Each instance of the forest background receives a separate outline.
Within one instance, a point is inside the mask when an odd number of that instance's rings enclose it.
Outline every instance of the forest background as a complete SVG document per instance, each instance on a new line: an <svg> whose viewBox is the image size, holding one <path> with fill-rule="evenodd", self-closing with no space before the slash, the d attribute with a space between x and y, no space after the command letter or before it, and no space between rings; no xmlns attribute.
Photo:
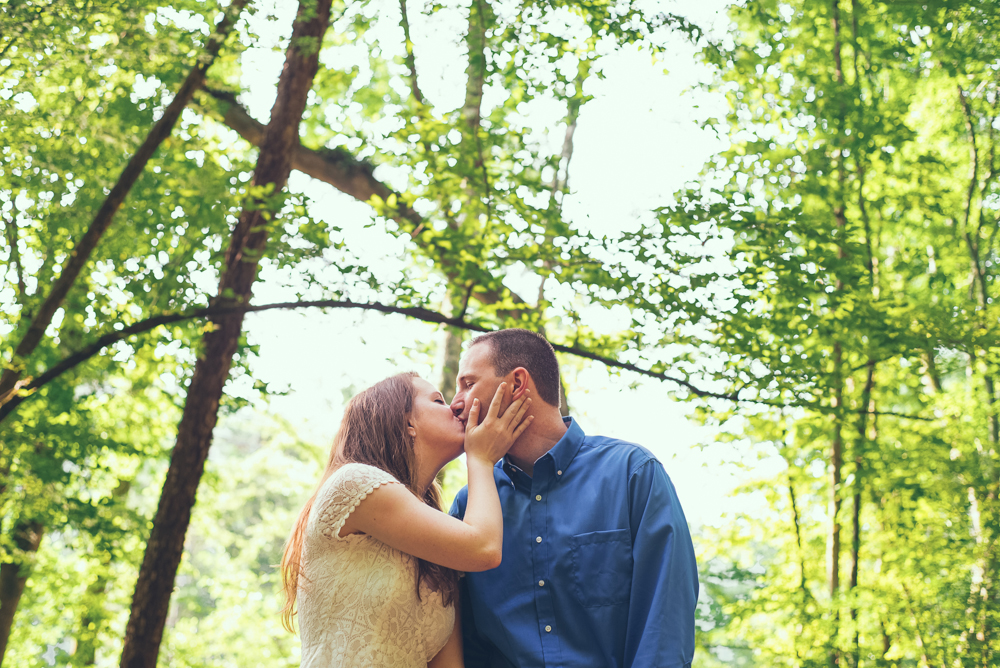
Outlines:
<svg viewBox="0 0 1000 668"><path fill-rule="evenodd" d="M0 262L0 660L6 666L297 666L298 640L280 629L277 561L293 517L318 477L346 398L399 368L418 370L450 394L461 343L476 331L514 325L542 331L558 346L569 410L587 429L643 442L665 462L694 527L702 579L697 666L993 666L998 657L998 467L997 160L1000 9L992 2L767 1L742 4L628 2L285 2L0 0L0 206L4 231ZM448 498L462 485L460 464L443 475Z"/></svg>

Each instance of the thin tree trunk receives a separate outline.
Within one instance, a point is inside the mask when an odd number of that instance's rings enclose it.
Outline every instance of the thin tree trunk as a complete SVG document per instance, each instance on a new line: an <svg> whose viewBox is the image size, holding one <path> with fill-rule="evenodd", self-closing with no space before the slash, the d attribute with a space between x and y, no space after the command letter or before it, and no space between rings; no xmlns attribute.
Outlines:
<svg viewBox="0 0 1000 668"><path fill-rule="evenodd" d="M843 456L842 416L843 404L843 350L840 340L835 340L833 346L833 406L837 409L833 415L834 423L830 454L830 491L829 504L830 526L827 544L828 588L832 603L834 623L831 635L828 662L831 667L839 666L841 658L838 643L840 620L839 606L841 541L839 517L841 508L841 492ZM834 207L834 212L839 258L844 259L846 255L841 237L846 229L846 210L843 194L846 176L844 151L839 147L836 152L838 163L838 201ZM844 84L841 52L839 0L832 0L831 15L833 38L834 78L839 87ZM843 133L844 111L841 107L838 129ZM841 293L844 287L842 279L836 280L836 293Z"/></svg>
<svg viewBox="0 0 1000 668"><path fill-rule="evenodd" d="M0 404L5 403L18 388L25 362L40 342L53 317L81 272L148 162L165 139L169 137L178 118L204 80L224 41L247 0L233 0L209 42L206 52L200 56L161 118L156 122L144 141L125 167L95 216L85 234L70 252L59 276L53 283L51 291L35 314L27 330L15 349L13 358L0 377Z"/></svg>
<svg viewBox="0 0 1000 668"><path fill-rule="evenodd" d="M10 248L9 255L9 262L15 271L16 279L18 301L23 300L26 290L26 286L23 273L23 268L18 247L18 229L16 221L13 217L5 217L5 238Z"/></svg>
<svg viewBox="0 0 1000 668"><path fill-rule="evenodd" d="M834 623L831 639L831 647L828 659L831 666L837 666L840 662L840 654L837 648L837 637L839 633L839 616L840 562L841 542L839 517L842 503L841 492L843 457L842 420L838 412L833 415L834 422L830 454L830 479L829 508L830 526L827 543L827 583L833 609ZM839 378L839 370L842 365L842 350L840 342L835 342L834 349L835 383L833 403L836 408L842 408L843 396L842 379Z"/></svg>
<svg viewBox="0 0 1000 668"><path fill-rule="evenodd" d="M451 402L456 392L458 371L464 339L464 331L449 327L446 331L442 363L441 390L446 402Z"/></svg>
<svg viewBox="0 0 1000 668"><path fill-rule="evenodd" d="M221 398L233 356L239 344L244 313L214 318L215 329L204 336L204 350L196 363L160 501L136 585L121 658L121 668L155 668L170 599L199 482L204 469ZM260 150L252 186L272 199L283 191L291 168L291 153L298 144L299 125L318 66L318 51L328 26L332 0L301 0L266 134ZM216 303L248 304L260 260L273 224L275 209L259 195L243 211L231 237Z"/></svg>
<svg viewBox="0 0 1000 668"><path fill-rule="evenodd" d="M807 595L805 556L801 533L801 522L798 510L796 495L790 472L786 472L790 500L799 561L800 579L799 587L802 592Z"/></svg>
<svg viewBox="0 0 1000 668"><path fill-rule="evenodd" d="M996 533L990 529L996 523L992 521L982 522L982 513L992 520L998 485L997 470L991 455L981 457L983 477L986 481L986 491L977 490L972 485L968 488L970 507L976 541L981 554L973 570L968 606L969 617L973 620L974 630L960 638L959 652L971 651L983 668L989 664L994 632L992 618L997 563L995 557ZM978 322L980 329L990 326L987 270L980 253L981 228L983 221L981 200L984 195L982 188L993 179L992 148L987 176L981 185L979 177L979 151L974 117L965 91L959 86L957 92L969 139L970 170L964 208L963 235L970 262L970 298L975 301ZM988 440L994 452L1000 442L1000 418L993 375L987 369L983 376L983 388L988 409ZM973 362L980 355L974 347L970 353ZM978 208L978 223L974 224L977 199L981 202ZM979 494L983 496L981 508Z"/></svg>
<svg viewBox="0 0 1000 668"><path fill-rule="evenodd" d="M469 11L468 28L466 39L468 50L466 97L462 110L462 114L465 121L467 136L474 144L476 155L472 168L481 172L483 189L481 203L485 208L487 224L492 217L491 204L491 188L480 134L482 125L481 110L486 74L486 24L489 5L483 0L472 0ZM469 186L469 205L476 199L474 189Z"/></svg>
<svg viewBox="0 0 1000 668"><path fill-rule="evenodd" d="M17 552L13 560L0 565L0 667L3 663L13 624L14 617L25 588L30 569L23 563L38 551L43 533L43 526L38 522L33 521L16 526L13 531L14 542Z"/></svg>
<svg viewBox="0 0 1000 668"><path fill-rule="evenodd" d="M850 588L853 595L851 599L851 616L854 633L852 667L858 668L860 661L860 635L858 627L858 616L857 589L859 582L859 575L861 540L862 489L865 453L867 449L868 416L872 411L872 395L874 384L875 360L869 359L867 366L867 375L859 410L858 435L855 447L855 471L852 513L852 534Z"/></svg>
<svg viewBox="0 0 1000 668"><path fill-rule="evenodd" d="M407 13L406 0L399 0L401 17L400 21L400 25L403 29L406 55L404 60L409 72L411 92L414 98L418 103L423 104L424 100L422 93L418 85L417 76L413 46L410 33L410 26Z"/></svg>

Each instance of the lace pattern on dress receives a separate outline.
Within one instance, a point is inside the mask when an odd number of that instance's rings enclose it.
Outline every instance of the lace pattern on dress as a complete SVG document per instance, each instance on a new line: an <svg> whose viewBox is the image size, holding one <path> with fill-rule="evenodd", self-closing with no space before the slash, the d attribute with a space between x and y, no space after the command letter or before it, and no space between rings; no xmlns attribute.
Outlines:
<svg viewBox="0 0 1000 668"><path fill-rule="evenodd" d="M338 469L324 487L321 510L318 520L320 531L326 538L340 541L365 534L351 534L340 536L341 531L348 518L365 498L378 487L387 484L402 484L390 474L375 467L363 464L349 463Z"/></svg>
<svg viewBox="0 0 1000 668"><path fill-rule="evenodd" d="M311 512L303 547L303 578L299 586L302 668L371 668L376 665L397 668L426 668L427 663L445 644L455 625L454 606L444 607L440 595L423 586L417 599L415 559L366 534L339 535L347 518L375 488L398 481L385 471L363 464L347 464L334 473L321 489Z"/></svg>

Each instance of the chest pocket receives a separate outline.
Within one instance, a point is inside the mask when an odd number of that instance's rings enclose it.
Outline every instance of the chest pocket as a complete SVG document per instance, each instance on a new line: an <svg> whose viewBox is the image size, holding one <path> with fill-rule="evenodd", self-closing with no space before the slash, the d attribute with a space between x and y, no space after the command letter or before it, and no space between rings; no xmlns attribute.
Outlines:
<svg viewBox="0 0 1000 668"><path fill-rule="evenodd" d="M570 566L573 589L577 599L584 608L621 605L629 602L633 565L631 550L631 535L628 529L581 533L570 538Z"/></svg>

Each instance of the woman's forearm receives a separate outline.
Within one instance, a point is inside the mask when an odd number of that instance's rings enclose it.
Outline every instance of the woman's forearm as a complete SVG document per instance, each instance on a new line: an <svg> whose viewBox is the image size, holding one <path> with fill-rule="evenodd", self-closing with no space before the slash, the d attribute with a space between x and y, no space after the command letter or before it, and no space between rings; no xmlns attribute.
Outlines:
<svg viewBox="0 0 1000 668"><path fill-rule="evenodd" d="M499 565L503 539L503 521L500 503L493 472L493 465L484 459L470 456L467 458L468 478L468 498L463 522L475 529L480 538L484 552L495 555L496 565Z"/></svg>

